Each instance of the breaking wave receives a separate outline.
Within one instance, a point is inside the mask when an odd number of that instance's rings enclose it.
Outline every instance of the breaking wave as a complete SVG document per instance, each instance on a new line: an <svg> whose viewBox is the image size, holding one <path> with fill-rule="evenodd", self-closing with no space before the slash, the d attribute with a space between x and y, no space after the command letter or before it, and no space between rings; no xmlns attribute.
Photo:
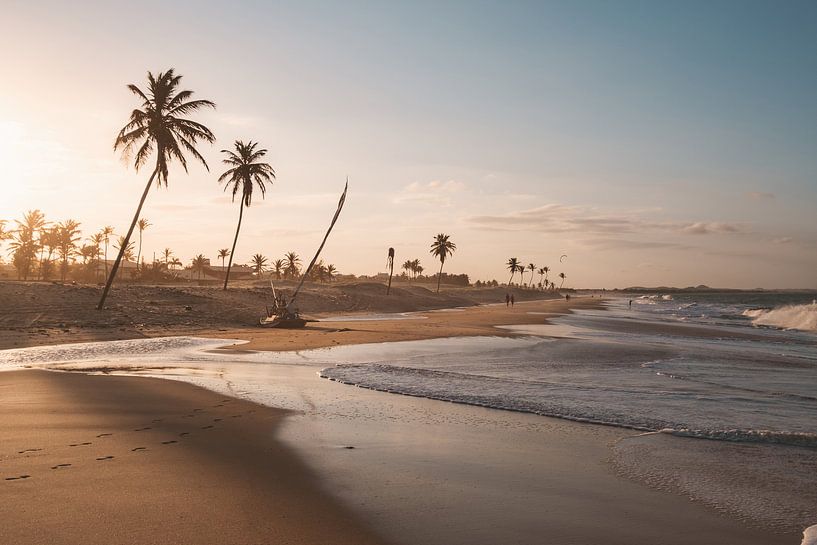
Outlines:
<svg viewBox="0 0 817 545"><path fill-rule="evenodd" d="M790 305L769 309L749 309L744 311L743 315L752 319L754 325L774 327L782 329L792 329L804 331L817 331L817 301L810 304Z"/></svg>

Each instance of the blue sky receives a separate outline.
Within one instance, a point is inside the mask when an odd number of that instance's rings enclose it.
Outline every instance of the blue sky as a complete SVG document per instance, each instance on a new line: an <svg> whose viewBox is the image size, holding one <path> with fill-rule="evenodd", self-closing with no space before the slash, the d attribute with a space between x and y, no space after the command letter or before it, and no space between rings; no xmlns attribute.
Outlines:
<svg viewBox="0 0 817 545"><path fill-rule="evenodd" d="M135 103L123 84L144 82L144 72L175 67L188 87L218 103L218 111L201 115L220 141L203 149L213 172L198 168L172 176L169 189L151 193L144 215L155 225L144 237L147 249L169 246L184 259L230 245L237 210L218 188L219 152L236 138L260 140L280 178L265 200L249 209L236 257L240 262L258 251L275 258L289 250L312 253L347 174L351 179L348 207L325 253L343 272L374 273L383 268L386 248L395 246L398 262L417 257L434 268L427 248L436 232L448 232L460 247L446 267L479 278L506 278L502 264L510 257L558 268L558 255L568 253L564 269L573 285L605 287L652 284L788 287L817 287L817 70L817 6L814 2L314 3L154 3L55 3L5 2L0 38L4 76L0 82L0 127L6 173L0 176L8 197L0 206L0 218L9 219L38 206L54 219L77 218L89 232L109 223L124 232L145 176L124 167L110 149L114 136Z"/></svg>

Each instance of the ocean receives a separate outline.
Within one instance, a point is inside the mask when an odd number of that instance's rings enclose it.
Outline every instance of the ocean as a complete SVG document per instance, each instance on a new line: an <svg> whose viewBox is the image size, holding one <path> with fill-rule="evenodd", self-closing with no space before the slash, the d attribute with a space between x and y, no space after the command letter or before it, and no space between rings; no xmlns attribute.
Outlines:
<svg viewBox="0 0 817 545"><path fill-rule="evenodd" d="M630 431L611 448L610 466L623 476L653 487L684 495L753 524L797 532L817 522L817 303L817 294L709 293L606 298L604 310L580 310L545 322L543 315L530 313L530 325L510 327L517 337L466 337L355 346L282 353L228 353L212 351L217 347L234 341L187 338L147 339L0 351L0 368L43 366L68 370L103 370L178 379L273 406L304 410L303 400L294 392L282 392L274 367L309 366L320 369L319 376L340 383L387 392L613 426Z"/></svg>

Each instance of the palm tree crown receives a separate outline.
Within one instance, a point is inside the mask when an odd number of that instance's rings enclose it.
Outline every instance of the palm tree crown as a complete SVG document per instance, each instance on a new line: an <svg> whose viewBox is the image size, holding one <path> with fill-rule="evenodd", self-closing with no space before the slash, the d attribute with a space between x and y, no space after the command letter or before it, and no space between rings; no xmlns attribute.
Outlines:
<svg viewBox="0 0 817 545"><path fill-rule="evenodd" d="M153 151L157 152L155 172L157 185L167 185L168 165L175 157L187 173L187 161L183 152L188 152L209 170L207 163L195 147L199 140L211 143L215 142L215 136L205 125L179 117L196 111L203 108L215 108L215 104L208 100L190 100L194 93L189 90L177 90L182 76L175 74L173 68L155 76L149 71L147 75L148 87L145 92L132 83L126 87L142 100L141 108L134 109L131 113L130 120L120 131L114 143L114 149L122 149L123 158L128 159L132 158L137 171L144 165Z"/></svg>

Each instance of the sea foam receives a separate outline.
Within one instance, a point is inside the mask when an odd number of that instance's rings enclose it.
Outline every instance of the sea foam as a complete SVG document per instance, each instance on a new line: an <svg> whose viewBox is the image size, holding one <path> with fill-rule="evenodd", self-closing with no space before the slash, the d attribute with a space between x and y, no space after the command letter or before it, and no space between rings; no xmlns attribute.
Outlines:
<svg viewBox="0 0 817 545"><path fill-rule="evenodd" d="M804 530L803 535L803 540L801 545L817 545L817 525L812 525Z"/></svg>
<svg viewBox="0 0 817 545"><path fill-rule="evenodd" d="M743 311L743 315L751 318L754 325L769 326L784 329L794 329L804 331L817 331L817 303L813 302L810 304L794 305L790 305L769 309L751 309Z"/></svg>

